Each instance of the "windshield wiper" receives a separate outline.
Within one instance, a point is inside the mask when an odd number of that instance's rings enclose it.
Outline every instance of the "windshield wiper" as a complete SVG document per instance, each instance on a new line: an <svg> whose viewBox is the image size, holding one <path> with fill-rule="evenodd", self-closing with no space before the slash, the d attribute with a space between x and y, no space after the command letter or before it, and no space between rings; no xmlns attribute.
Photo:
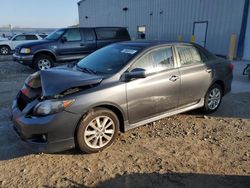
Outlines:
<svg viewBox="0 0 250 188"><path fill-rule="evenodd" d="M78 65L75 66L80 70L80 71L85 72L92 74L95 74L96 76L97 72L91 69L85 67L81 67Z"/></svg>

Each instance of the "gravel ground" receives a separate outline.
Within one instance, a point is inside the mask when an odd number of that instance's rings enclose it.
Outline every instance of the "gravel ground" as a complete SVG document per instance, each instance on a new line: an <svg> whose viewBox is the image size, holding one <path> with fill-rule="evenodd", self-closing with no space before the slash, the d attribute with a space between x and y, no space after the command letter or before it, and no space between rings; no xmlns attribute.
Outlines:
<svg viewBox="0 0 250 188"><path fill-rule="evenodd" d="M238 74L235 81L244 80L244 92L236 92L239 90L233 88L233 92L225 97L221 107L216 113L206 117L198 111L191 112L164 119L121 134L116 142L108 149L100 153L88 155L82 154L75 150L54 154L34 154L28 149L23 147L12 131L9 118L11 102L22 85L26 77L34 71L29 68L10 61L0 62L0 168L0 187L105 187L109 188L116 187L122 188L141 187L250 187L250 88L248 91L248 82Z"/></svg>

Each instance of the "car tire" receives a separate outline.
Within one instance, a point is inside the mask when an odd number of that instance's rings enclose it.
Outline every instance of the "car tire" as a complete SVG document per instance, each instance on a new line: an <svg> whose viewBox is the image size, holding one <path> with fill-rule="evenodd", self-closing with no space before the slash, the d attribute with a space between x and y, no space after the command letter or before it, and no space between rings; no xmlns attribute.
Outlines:
<svg viewBox="0 0 250 188"><path fill-rule="evenodd" d="M80 123L77 130L76 135L76 144L77 148L83 152L90 154L91 153L96 153L101 151L110 146L116 139L118 135L119 125L119 120L114 112L105 108L97 108L92 111L86 115Z"/></svg>
<svg viewBox="0 0 250 188"><path fill-rule="evenodd" d="M11 51L10 47L5 45L4 46L0 46L0 54L3 55L9 55Z"/></svg>
<svg viewBox="0 0 250 188"><path fill-rule="evenodd" d="M215 84L211 86L208 91L205 97L205 101L204 108L203 107L204 112L210 114L208 113L212 113L216 111L219 107L222 101L223 92L222 91L222 87L220 86L221 85Z"/></svg>
<svg viewBox="0 0 250 188"><path fill-rule="evenodd" d="M43 54L42 55L38 55L37 58L36 56L33 64L34 67L37 71L42 70L48 69L53 67L54 66L53 57L52 59L49 55Z"/></svg>

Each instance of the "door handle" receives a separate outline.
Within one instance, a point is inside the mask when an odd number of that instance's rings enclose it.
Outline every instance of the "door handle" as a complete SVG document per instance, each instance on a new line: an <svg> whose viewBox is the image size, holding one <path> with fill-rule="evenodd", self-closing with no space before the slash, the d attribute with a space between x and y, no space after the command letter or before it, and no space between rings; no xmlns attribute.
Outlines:
<svg viewBox="0 0 250 188"><path fill-rule="evenodd" d="M169 80L173 82L177 81L179 78L179 76L174 75L172 76L171 76Z"/></svg>
<svg viewBox="0 0 250 188"><path fill-rule="evenodd" d="M208 69L210 68L206 69L207 74L208 73L211 73L212 71L212 69Z"/></svg>
<svg viewBox="0 0 250 188"><path fill-rule="evenodd" d="M83 43L81 43L80 45L81 47L85 47L87 46Z"/></svg>

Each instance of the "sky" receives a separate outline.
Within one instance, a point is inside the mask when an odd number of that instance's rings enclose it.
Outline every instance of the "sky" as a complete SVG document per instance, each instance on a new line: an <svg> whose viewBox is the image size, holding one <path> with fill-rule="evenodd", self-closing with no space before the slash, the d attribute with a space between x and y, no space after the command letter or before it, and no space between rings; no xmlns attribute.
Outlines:
<svg viewBox="0 0 250 188"><path fill-rule="evenodd" d="M0 0L0 27L4 26L8 26L10 24L14 27L18 26L19 27L45 28L56 28L65 27L77 24L79 19L78 18L78 7L77 3L80 0Z"/></svg>

